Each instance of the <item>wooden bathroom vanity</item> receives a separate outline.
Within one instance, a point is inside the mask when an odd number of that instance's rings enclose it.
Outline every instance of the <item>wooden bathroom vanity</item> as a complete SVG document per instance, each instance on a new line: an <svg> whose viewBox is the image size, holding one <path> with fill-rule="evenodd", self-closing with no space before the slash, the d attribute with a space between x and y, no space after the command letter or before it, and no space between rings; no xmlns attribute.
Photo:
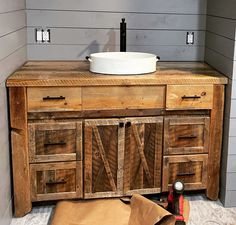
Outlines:
<svg viewBox="0 0 236 225"><path fill-rule="evenodd" d="M206 196L213 200L218 199L224 101L224 85L227 84L227 79L204 63L186 62L164 62L158 63L158 68L155 73L143 75L122 76L102 75L89 72L89 64L85 62L40 62L28 62L6 80L9 91L13 169L15 216L23 216L32 209L32 202L65 199L85 199L111 197L128 196L134 193L146 194L166 192L173 182L177 179L184 181L186 190L206 190Z"/></svg>

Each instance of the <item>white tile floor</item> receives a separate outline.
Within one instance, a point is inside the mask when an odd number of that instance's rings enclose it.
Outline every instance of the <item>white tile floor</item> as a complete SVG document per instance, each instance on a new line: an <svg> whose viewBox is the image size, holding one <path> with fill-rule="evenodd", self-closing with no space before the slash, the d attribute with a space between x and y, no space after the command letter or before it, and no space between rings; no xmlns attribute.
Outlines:
<svg viewBox="0 0 236 225"><path fill-rule="evenodd" d="M186 198L190 200L190 217L188 225L236 225L236 208L224 208L219 201L210 201L200 195L188 197ZM31 213L27 214L24 218L13 218L11 225L49 225L50 217L53 211L54 206L44 206L40 207L34 207Z"/></svg>

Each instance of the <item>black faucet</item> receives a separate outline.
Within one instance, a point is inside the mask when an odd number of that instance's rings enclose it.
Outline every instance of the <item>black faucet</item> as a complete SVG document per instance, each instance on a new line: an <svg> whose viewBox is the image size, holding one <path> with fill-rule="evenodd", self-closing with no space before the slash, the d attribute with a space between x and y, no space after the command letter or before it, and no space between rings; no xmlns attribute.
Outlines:
<svg viewBox="0 0 236 225"><path fill-rule="evenodd" d="M120 51L122 52L126 52L126 27L125 18L122 18L122 22L120 24Z"/></svg>

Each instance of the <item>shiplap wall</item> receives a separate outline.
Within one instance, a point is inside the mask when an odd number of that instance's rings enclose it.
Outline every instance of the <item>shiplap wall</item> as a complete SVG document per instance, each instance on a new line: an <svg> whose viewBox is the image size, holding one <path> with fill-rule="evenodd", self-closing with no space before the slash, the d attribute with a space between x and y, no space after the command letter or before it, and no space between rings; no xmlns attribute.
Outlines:
<svg viewBox="0 0 236 225"><path fill-rule="evenodd" d="M159 55L162 60L175 61L202 61L204 57L205 33L206 11L206 0L149 0L147 3L142 0L64 0L26 0L27 13L28 57L31 60L49 59L70 60L83 59L87 55L94 52L107 51L119 51L119 29L121 18L125 16L127 23L127 51L141 51L153 53ZM35 41L35 28L42 28L51 28L51 44L37 44ZM195 44L192 46L186 46L186 31L195 31Z"/></svg>
<svg viewBox="0 0 236 225"><path fill-rule="evenodd" d="M223 148L221 178L221 199L225 206L236 206L236 53L235 49L236 35L236 0L208 0L207 14L206 41L206 47L205 60L211 65L229 77L229 84L226 89L226 96L225 119Z"/></svg>
<svg viewBox="0 0 236 225"><path fill-rule="evenodd" d="M25 0L0 0L0 122L0 175L1 179L0 186L0 225L6 225L10 224L12 211L11 202L10 162L9 149L9 133L8 129L7 100L5 82L6 78L14 71L26 61L26 57L27 53L26 48L27 43L26 38L26 21L25 4Z"/></svg>

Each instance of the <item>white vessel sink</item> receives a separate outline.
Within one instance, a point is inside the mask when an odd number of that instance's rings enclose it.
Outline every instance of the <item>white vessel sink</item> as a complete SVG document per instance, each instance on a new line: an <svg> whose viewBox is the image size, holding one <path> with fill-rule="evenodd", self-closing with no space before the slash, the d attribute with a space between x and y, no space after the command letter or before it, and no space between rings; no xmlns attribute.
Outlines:
<svg viewBox="0 0 236 225"><path fill-rule="evenodd" d="M156 71L156 63L158 59L157 59L156 55L147 53L135 52L103 52L99 53L96 53L92 54L87 58L90 62L90 71L96 73L116 75L121 75L140 74L151 73Z"/></svg>

